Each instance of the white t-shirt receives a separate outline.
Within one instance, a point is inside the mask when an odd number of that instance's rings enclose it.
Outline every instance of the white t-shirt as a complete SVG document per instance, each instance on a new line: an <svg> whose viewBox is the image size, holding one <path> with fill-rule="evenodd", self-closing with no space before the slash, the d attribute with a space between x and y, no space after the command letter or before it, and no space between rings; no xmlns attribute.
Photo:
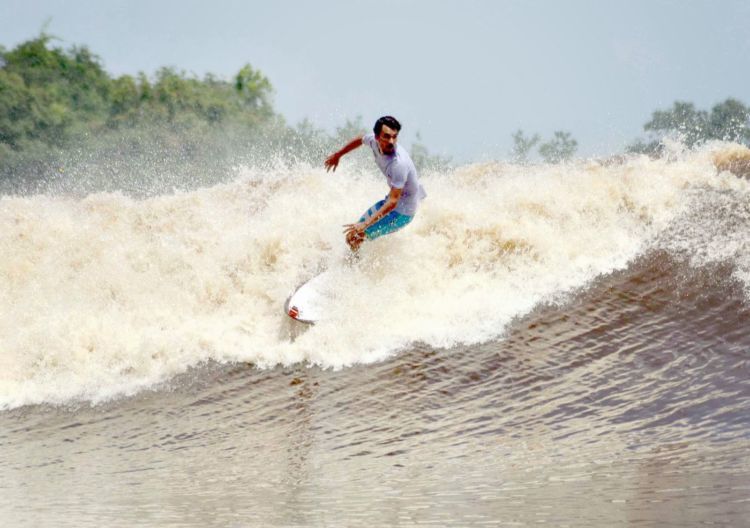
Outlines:
<svg viewBox="0 0 750 528"><path fill-rule="evenodd" d="M390 187L403 190L395 211L403 215L413 216L416 212L420 200L426 198L426 193L420 184L415 166L408 153L397 142L394 154L386 155L381 152L374 133L368 133L362 138L363 143L372 149L376 163L386 178Z"/></svg>

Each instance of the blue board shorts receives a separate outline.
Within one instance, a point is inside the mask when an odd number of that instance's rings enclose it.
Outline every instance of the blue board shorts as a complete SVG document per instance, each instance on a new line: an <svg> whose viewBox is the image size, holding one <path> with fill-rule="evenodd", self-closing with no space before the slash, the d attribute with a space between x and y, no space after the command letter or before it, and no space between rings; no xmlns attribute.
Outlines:
<svg viewBox="0 0 750 528"><path fill-rule="evenodd" d="M405 215L399 213L393 210L365 230L366 237L371 241L381 236L392 233L402 228L412 221L413 216ZM386 200L382 199L371 207L360 217L359 222L363 222L375 214L382 206Z"/></svg>

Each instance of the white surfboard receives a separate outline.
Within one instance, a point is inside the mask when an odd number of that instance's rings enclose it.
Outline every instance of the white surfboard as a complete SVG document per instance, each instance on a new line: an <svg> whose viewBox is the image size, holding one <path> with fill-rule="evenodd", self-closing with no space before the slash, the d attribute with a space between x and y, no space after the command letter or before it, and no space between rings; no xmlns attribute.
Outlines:
<svg viewBox="0 0 750 528"><path fill-rule="evenodd" d="M324 314L322 309L327 299L331 297L334 289L332 284L334 277L332 272L327 270L317 275L297 288L297 289L287 300L285 304L285 312L293 319L300 322L308 324L313 324L321 319Z"/></svg>

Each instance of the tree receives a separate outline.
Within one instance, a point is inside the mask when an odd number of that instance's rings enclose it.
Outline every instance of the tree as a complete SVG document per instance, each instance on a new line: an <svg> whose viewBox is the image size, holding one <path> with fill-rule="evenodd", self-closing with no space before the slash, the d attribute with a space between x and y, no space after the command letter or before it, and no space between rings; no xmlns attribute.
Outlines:
<svg viewBox="0 0 750 528"><path fill-rule="evenodd" d="M254 70L250 64L245 64L235 77L235 89L243 104L248 108L266 113L271 110L270 98L273 90L270 82L259 70Z"/></svg>
<svg viewBox="0 0 750 528"><path fill-rule="evenodd" d="M58 48L49 49L48 45L52 37L42 34L36 38L19 44L15 49L3 53L4 68L3 96L12 96L10 104L4 107L0 118L3 122L0 128L26 131L20 136L4 140L16 149L29 141L40 141L49 145L63 145L92 126L100 126L104 121L109 91L109 78L102 68L97 57L84 47L74 47L66 52Z"/></svg>
<svg viewBox="0 0 750 528"><path fill-rule="evenodd" d="M693 103L676 101L671 109L666 111L658 110L653 112L651 120L644 125L644 130L653 132L662 138L669 135L675 135L689 148L704 140L708 134L708 114L704 111L697 111Z"/></svg>
<svg viewBox="0 0 750 528"><path fill-rule="evenodd" d="M149 192L142 184L152 177L157 190L165 188L157 182L172 174L179 181L199 185L227 175L242 163L260 164L302 160L319 163L325 153L367 130L360 117L347 121L332 133L316 128L308 121L303 121L295 128L289 126L272 108L273 86L261 72L247 63L231 78L223 79L210 74L201 79L172 68L162 68L150 77L142 73L111 78L97 56L83 45L62 49L51 45L53 38L43 33L9 50L0 46L0 195L5 189L39 191L48 183L70 182L76 172L87 175L81 189L94 185L128 190L138 194ZM417 142L415 160L421 167L436 165L444 159L431 155ZM142 176L138 181L123 180L134 166ZM74 171L76 164L85 165L85 171ZM102 177L89 178L93 171L99 171Z"/></svg>
<svg viewBox="0 0 750 528"><path fill-rule="evenodd" d="M661 156L664 151L664 145L660 140L645 141L642 139L638 139L637 141L626 147L626 152L632 154L643 154L653 158L657 158Z"/></svg>
<svg viewBox="0 0 750 528"><path fill-rule="evenodd" d="M727 100L714 106L708 118L708 138L739 143L750 143L750 109L738 100L729 97Z"/></svg>
<svg viewBox="0 0 750 528"><path fill-rule="evenodd" d="M557 163L571 159L577 149L577 142L569 132L559 131L555 131L553 139L539 146L539 153L546 163Z"/></svg>
<svg viewBox="0 0 750 528"><path fill-rule="evenodd" d="M654 111L651 120L644 125L644 130L650 133L647 140L640 139L625 149L632 153L640 153L657 156L663 152L663 141L665 137L676 137L689 149L710 140L727 141L750 144L750 109L737 99L729 98L715 105L710 112L696 109L693 103L676 100L671 109Z"/></svg>
<svg viewBox="0 0 750 528"><path fill-rule="evenodd" d="M32 116L33 97L28 91L22 78L18 74L0 70L0 143L6 144L9 149L19 149L24 138L33 134L35 126Z"/></svg>
<svg viewBox="0 0 750 528"><path fill-rule="evenodd" d="M141 101L141 95L137 84L134 78L128 75L123 75L113 81L110 93L109 124L113 127L120 123L126 123L133 124L138 117L138 111Z"/></svg>
<svg viewBox="0 0 750 528"><path fill-rule="evenodd" d="M519 128L512 136L514 144L512 152L512 158L514 162L522 164L528 163L528 155L531 150L540 141L540 137L537 133L530 137L526 137L523 131Z"/></svg>

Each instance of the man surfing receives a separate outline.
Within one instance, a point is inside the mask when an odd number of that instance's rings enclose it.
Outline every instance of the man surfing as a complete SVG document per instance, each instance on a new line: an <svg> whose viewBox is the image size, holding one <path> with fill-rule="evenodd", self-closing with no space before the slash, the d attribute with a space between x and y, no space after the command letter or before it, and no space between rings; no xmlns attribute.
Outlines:
<svg viewBox="0 0 750 528"><path fill-rule="evenodd" d="M341 149L327 158L325 162L326 171L336 170L341 157L364 144L372 149L376 163L386 177L390 190L388 195L368 209L356 223L344 225L346 240L352 251L357 251L365 239L372 240L381 236L395 232L410 223L416 212L420 201L426 197L426 193L420 184L415 166L406 150L397 144L397 137L402 126L393 116L385 116L377 119L372 132L353 139Z"/></svg>

